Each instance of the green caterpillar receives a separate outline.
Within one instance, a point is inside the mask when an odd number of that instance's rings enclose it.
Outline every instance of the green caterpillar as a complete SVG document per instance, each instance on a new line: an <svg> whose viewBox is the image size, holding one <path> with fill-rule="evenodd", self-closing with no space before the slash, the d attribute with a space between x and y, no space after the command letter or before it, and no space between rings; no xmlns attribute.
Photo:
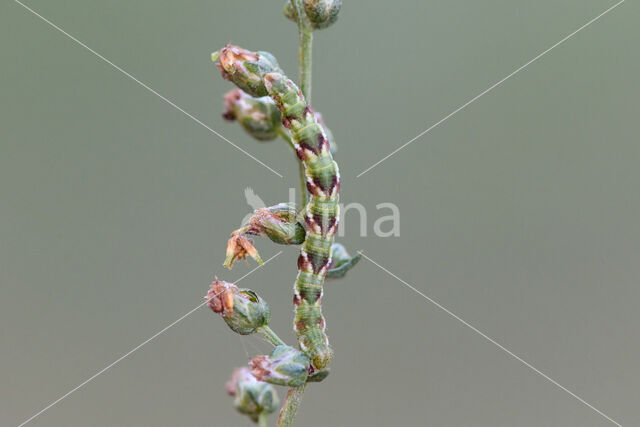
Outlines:
<svg viewBox="0 0 640 427"><path fill-rule="evenodd" d="M325 320L322 314L321 307L324 280L331 261L331 249L339 218L338 196L340 184L338 167L331 155L328 137L297 86L284 75L277 73L265 74L264 80L268 93L282 113L282 124L290 131L294 147L299 158L305 165L306 183L310 198L305 210L306 236L298 260L298 274L294 289L294 300L295 310L294 329L298 336L299 346L311 359L314 369L318 370L326 368L332 355L325 329Z"/></svg>
<svg viewBox="0 0 640 427"><path fill-rule="evenodd" d="M310 358L314 371L323 370L329 364L332 354L325 331L325 321L321 309L323 286L327 272L332 266L332 245L339 219L338 195L340 184L338 167L331 155L329 135L307 103L299 88L283 74L274 57L266 52L253 52L229 44L211 56L224 77L253 97L270 96L281 114L283 126L291 136L291 141L298 157L304 166L306 186L310 196L303 214L306 232L298 261L298 273L294 288L294 300L295 310L294 329L298 337L299 346ZM230 240L227 256L232 258L241 258L256 251L249 240L238 234Z"/></svg>

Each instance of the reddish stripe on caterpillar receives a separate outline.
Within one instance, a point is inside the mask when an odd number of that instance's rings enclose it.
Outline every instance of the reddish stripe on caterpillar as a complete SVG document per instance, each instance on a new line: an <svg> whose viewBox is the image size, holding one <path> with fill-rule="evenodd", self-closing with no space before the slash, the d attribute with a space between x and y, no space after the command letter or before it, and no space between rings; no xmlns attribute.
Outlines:
<svg viewBox="0 0 640 427"><path fill-rule="evenodd" d="M332 353L325 330L325 320L321 312L322 287L328 267L331 263L331 247L338 223L338 195L340 184L338 168L330 153L329 140L312 109L308 106L300 90L290 79L279 73L265 74L264 81L268 93L282 113L282 123L290 132L297 155L304 165L307 179L306 184L311 198L305 208L305 221L307 232L298 260L298 274L294 287L294 300L295 310L294 329L298 337L299 346L309 357L314 368L318 370L326 368L331 358Z"/></svg>

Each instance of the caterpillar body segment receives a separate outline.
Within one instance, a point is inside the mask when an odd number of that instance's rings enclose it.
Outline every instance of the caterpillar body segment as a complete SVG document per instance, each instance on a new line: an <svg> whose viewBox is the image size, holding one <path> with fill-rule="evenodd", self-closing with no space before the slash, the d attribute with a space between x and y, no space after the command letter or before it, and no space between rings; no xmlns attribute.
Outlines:
<svg viewBox="0 0 640 427"><path fill-rule="evenodd" d="M332 353L325 330L325 321L321 309L324 280L331 262L332 243L337 229L339 215L338 198L340 182L338 166L331 156L329 140L326 133L296 85L285 76L279 73L267 73L265 77L265 86L269 95L281 111L283 124L290 132L293 145L300 160L304 163L307 187L310 197L305 209L304 218L306 229L306 237L301 249L298 261L298 273L294 288L294 300L295 310L294 329L298 337L300 349L308 355L315 370L325 369L331 360Z"/></svg>

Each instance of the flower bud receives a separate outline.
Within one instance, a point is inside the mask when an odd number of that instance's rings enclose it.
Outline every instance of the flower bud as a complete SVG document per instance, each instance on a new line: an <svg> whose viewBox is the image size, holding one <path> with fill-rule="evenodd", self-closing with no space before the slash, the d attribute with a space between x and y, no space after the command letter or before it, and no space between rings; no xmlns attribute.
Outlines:
<svg viewBox="0 0 640 427"><path fill-rule="evenodd" d="M274 72L280 73L281 70L275 58L269 52L253 52L228 44L218 52L212 53L212 59L220 70L224 78L231 81L237 86L248 94L255 97L262 97L268 95L267 89L264 84L264 77L267 73Z"/></svg>
<svg viewBox="0 0 640 427"><path fill-rule="evenodd" d="M274 387L267 383L259 381L252 375L248 368L245 367L234 370L232 377L226 384L226 389L229 395L234 396L234 406L240 412L249 416L256 423L261 413L269 414L275 412L279 406L279 401L277 393Z"/></svg>
<svg viewBox="0 0 640 427"><path fill-rule="evenodd" d="M257 329L268 325L270 321L270 310L268 304L258 295L254 291L247 289L240 289L233 284L219 280L217 278L210 286L206 299L212 311L220 314L229 327L235 332L242 335L248 335L254 333Z"/></svg>
<svg viewBox="0 0 640 427"><path fill-rule="evenodd" d="M295 8L290 0L285 0L285 3L283 7L283 12L285 16L285 17L294 22L298 22L297 21L296 11Z"/></svg>
<svg viewBox="0 0 640 427"><path fill-rule="evenodd" d="M265 236L274 242L280 244L300 244L304 242L306 231L302 222L298 221L297 211L294 206L284 203L270 207L257 209L249 220L249 225L243 229L246 233L251 234Z"/></svg>
<svg viewBox="0 0 640 427"><path fill-rule="evenodd" d="M237 120L247 133L260 141L272 140L278 137L281 126L281 114L273 101L268 97L264 97L256 98L249 95L240 89L237 88L224 95L224 99L226 110L222 113L225 119L230 121Z"/></svg>
<svg viewBox="0 0 640 427"><path fill-rule="evenodd" d="M311 24L314 29L323 29L328 27L336 21L341 7L341 0L304 0L303 3L305 12Z"/></svg>
<svg viewBox="0 0 640 427"><path fill-rule="evenodd" d="M251 256L260 265L264 265L258 253L251 240L239 233L233 232L228 242L226 253L226 258L223 266L231 269L235 260L240 259L246 259L247 255Z"/></svg>
<svg viewBox="0 0 640 427"><path fill-rule="evenodd" d="M338 243L334 243L332 246L332 260L326 275L326 279L336 279L344 277L347 272L357 264L361 257L361 253L357 253L355 256L351 257L342 244Z"/></svg>
<svg viewBox="0 0 640 427"><path fill-rule="evenodd" d="M307 356L302 352L292 347L281 345L274 348L269 356L258 356L250 359L251 373L260 381L264 381L272 384L289 386L294 387L299 386L305 383L309 374L310 362Z"/></svg>

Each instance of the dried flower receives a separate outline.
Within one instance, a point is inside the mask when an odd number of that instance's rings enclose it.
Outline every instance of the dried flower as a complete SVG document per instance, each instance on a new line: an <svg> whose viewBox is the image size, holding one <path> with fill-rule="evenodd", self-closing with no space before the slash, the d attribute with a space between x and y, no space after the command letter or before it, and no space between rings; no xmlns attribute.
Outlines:
<svg viewBox="0 0 640 427"><path fill-rule="evenodd" d="M261 413L269 414L276 411L279 405L279 401L277 393L273 386L267 383L259 381L252 375L248 368L244 367L235 369L231 379L227 382L226 387L228 394L235 397L234 402L235 408L240 412L249 416L256 423Z"/></svg>
<svg viewBox="0 0 640 427"><path fill-rule="evenodd" d="M247 255L253 258L260 265L264 265L252 241L240 233L232 233L232 235L228 242L226 253L226 258L223 266L231 269L235 260L240 259L246 259Z"/></svg>
<svg viewBox="0 0 640 427"><path fill-rule="evenodd" d="M305 383L309 374L310 362L306 355L302 352L292 347L281 345L274 348L269 356L264 355L255 357L250 360L251 372L258 380L267 382L273 384L290 386L294 387L299 386Z"/></svg>
<svg viewBox="0 0 640 427"><path fill-rule="evenodd" d="M233 331L242 335L248 335L254 333L257 329L268 325L270 321L270 310L268 304L258 295L252 290L239 288L231 283L219 280L217 278L211 285L206 298L209 306L213 312L221 314L224 320Z"/></svg>

